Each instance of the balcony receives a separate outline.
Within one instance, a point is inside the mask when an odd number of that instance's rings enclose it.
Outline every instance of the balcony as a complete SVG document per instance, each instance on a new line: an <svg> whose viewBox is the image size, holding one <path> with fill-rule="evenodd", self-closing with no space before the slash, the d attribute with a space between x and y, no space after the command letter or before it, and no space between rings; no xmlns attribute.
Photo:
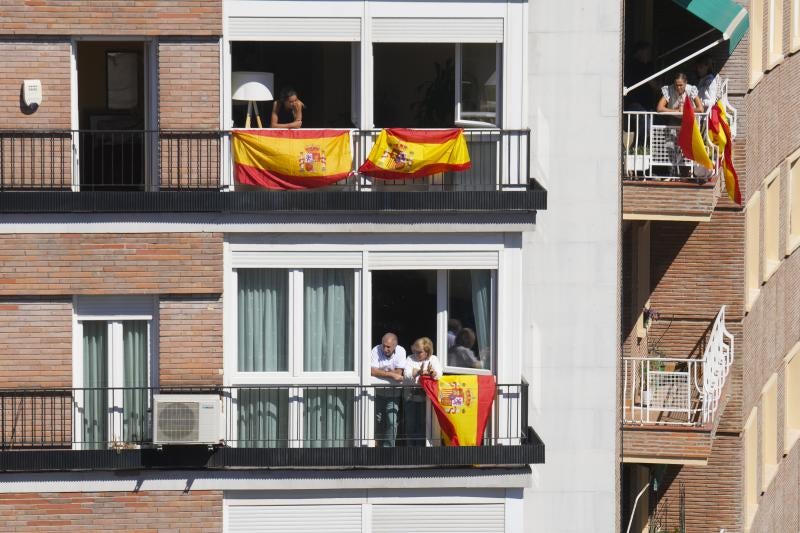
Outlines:
<svg viewBox="0 0 800 533"><path fill-rule="evenodd" d="M622 399L623 449L626 462L658 462L664 460L690 463L707 460L719 420L729 395L726 383L734 357L734 337L725 327L725 306L723 306L710 327L702 357L698 358L631 357L623 358L623 388Z"/></svg>
<svg viewBox="0 0 800 533"><path fill-rule="evenodd" d="M684 157L677 143L681 115L650 112L626 111L623 115L623 177L623 220L665 220L702 222L709 221L721 195L723 178L720 167L709 171ZM696 115L705 139L705 144L711 160L715 162L719 160L718 148L709 140L707 132L707 113ZM737 112L734 108L728 108L732 132L735 136Z"/></svg>
<svg viewBox="0 0 800 533"><path fill-rule="evenodd" d="M0 390L0 450L0 471L157 468L328 468L491 465L519 465L544 462L544 445L534 430L527 425L528 384L498 385L492 411L481 446L444 447L431 406L426 402L424 441L412 440L404 431L404 407L400 408L395 446L382 446L374 431L376 397L410 392L414 389L395 386L257 386L224 387L11 389ZM219 398L220 439L214 446L154 445L153 407L155 394L209 394Z"/></svg>
<svg viewBox="0 0 800 533"><path fill-rule="evenodd" d="M473 168L459 173L444 173L416 180L376 180L360 174L356 170L365 159L379 130L351 130L352 172L347 178L331 186L301 191L272 191L247 189L232 180L231 131L168 131L0 130L0 212L9 213L124 212L257 212L306 210L341 212L364 211L493 211L532 213L546 207L546 193L529 175L530 130L473 129L465 131Z"/></svg>

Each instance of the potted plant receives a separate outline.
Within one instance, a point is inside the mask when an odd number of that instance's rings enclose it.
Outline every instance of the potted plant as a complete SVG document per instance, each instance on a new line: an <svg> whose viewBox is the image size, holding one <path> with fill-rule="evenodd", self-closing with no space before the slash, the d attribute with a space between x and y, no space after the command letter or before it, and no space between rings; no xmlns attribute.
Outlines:
<svg viewBox="0 0 800 533"><path fill-rule="evenodd" d="M644 173L650 169L651 165L651 155L648 147L639 146L626 153L625 162L625 169L627 174L631 175L637 172Z"/></svg>

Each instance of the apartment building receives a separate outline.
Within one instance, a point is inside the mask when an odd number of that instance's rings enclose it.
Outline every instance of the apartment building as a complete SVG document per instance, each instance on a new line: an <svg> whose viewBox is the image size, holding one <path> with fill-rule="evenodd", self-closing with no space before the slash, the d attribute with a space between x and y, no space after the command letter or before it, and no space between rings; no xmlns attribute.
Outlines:
<svg viewBox="0 0 800 533"><path fill-rule="evenodd" d="M202 531L413 531L445 527L468 531L612 531L617 528L616 397L618 285L621 3L613 2L477 1L423 2L356 0L296 1L269 0L56 2L12 0L0 21L2 129L0 133L0 346L0 530L52 531L160 529ZM482 446L443 447L434 415L427 413L424 445L377 446L375 410L386 383L370 376L369 353L388 329L408 348L416 337L430 336L448 374L492 374L498 385ZM230 130L243 127L249 104L234 99L234 78L241 72L270 73L275 94L291 84L305 103L304 128L349 129L354 162L351 176L329 187L297 191L258 190L235 181ZM464 128L473 168L413 181L378 181L356 172L379 130L386 127ZM455 318L476 332L481 368L464 368L447 358L448 321ZM271 101L255 101L259 116L268 123Z"/></svg>
<svg viewBox="0 0 800 533"><path fill-rule="evenodd" d="M654 43L656 68L669 67L658 83L667 83L678 69L693 74L693 61L678 61L696 51L710 55L719 70L722 97L735 130L733 161L739 174L742 206L729 201L719 173L699 180L691 171L679 173L657 169L667 137L654 130L675 127L649 113L639 117L627 112L628 131L649 136L647 141L628 139L623 195L623 359L622 396L623 526L632 531L793 531L798 530L795 409L797 318L793 308L792 258L795 247L792 220L798 139L791 106L797 99L795 53L799 44L800 4L791 1L739 2L704 10L701 1L685 7L695 16L682 12L682 7L658 1L626 4L626 45L630 51L637 40ZM719 30L722 13L742 13L738 23L750 28L738 44L735 18L720 32L703 33L702 20Z"/></svg>

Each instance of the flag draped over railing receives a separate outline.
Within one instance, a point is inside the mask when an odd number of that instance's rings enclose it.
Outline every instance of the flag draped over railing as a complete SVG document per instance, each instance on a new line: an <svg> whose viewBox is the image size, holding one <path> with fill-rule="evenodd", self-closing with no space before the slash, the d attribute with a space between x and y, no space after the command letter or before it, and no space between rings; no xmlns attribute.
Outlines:
<svg viewBox="0 0 800 533"><path fill-rule="evenodd" d="M684 99L682 120L678 136L678 143L685 157L696 162L704 167L712 170L714 166L709 157L703 139L691 99L688 96Z"/></svg>
<svg viewBox="0 0 800 533"><path fill-rule="evenodd" d="M423 130L391 128L381 130L366 160L359 169L360 173L381 179L409 179L420 178L438 173L467 170L472 167L466 141L461 128L442 130Z"/></svg>
<svg viewBox="0 0 800 533"><path fill-rule="evenodd" d="M724 105L722 101L719 101L711 108L709 116L709 136L712 142L719 148L720 160L719 162L722 168L725 179L726 188L729 198L738 205L742 205L742 201L738 175L733 165L732 151L733 139Z"/></svg>
<svg viewBox="0 0 800 533"><path fill-rule="evenodd" d="M348 130L302 130L266 129L264 130L237 130L233 132L233 152L235 167L235 178L238 183L280 190L316 188L328 185L347 177L352 171L352 158L350 146L350 134Z"/></svg>
<svg viewBox="0 0 800 533"><path fill-rule="evenodd" d="M422 378L421 383L435 411L443 433L442 437L445 445L456 446L474 446L482 444L484 433L495 395L496 385L494 376L462 375L448 375L442 377L437 381L426 376Z"/></svg>

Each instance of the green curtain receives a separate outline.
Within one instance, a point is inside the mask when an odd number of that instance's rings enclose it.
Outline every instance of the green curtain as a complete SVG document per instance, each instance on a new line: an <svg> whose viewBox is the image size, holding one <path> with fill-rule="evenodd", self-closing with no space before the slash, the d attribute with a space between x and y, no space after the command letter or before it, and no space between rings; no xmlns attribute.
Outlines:
<svg viewBox="0 0 800 533"><path fill-rule="evenodd" d="M304 370L308 372L341 371L352 371L354 367L353 355L354 349L354 275L352 270L332 269L310 269L304 271Z"/></svg>
<svg viewBox="0 0 800 533"><path fill-rule="evenodd" d="M473 315L475 320L477 341L477 352L480 356L483 368L491 368L491 335L490 331L491 321L491 272L487 270L471 270L470 275L472 294Z"/></svg>
<svg viewBox="0 0 800 533"><path fill-rule="evenodd" d="M147 370L148 348L147 344L148 338L147 321L122 321L123 337L123 400L123 438L125 442L141 443L149 438L148 401L148 374Z"/></svg>
<svg viewBox="0 0 800 533"><path fill-rule="evenodd" d="M82 323L83 329L83 386L87 389L83 393L83 423L81 439L84 449L99 449L107 447L108 435L108 352L108 323L104 321L87 321Z"/></svg>
<svg viewBox="0 0 800 533"><path fill-rule="evenodd" d="M353 446L353 438L354 432L353 425L354 393L352 389L335 389L323 388L319 389L307 388L304 394L304 446L310 448L349 447Z"/></svg>
<svg viewBox="0 0 800 533"><path fill-rule="evenodd" d="M238 416L237 421L238 429L237 446L251 448L282 448L288 446L288 389L258 388L238 389Z"/></svg>
<svg viewBox="0 0 800 533"><path fill-rule="evenodd" d="M288 371L287 353L287 293L288 271L277 269L239 269L238 274L238 370L248 372L265 372Z"/></svg>

